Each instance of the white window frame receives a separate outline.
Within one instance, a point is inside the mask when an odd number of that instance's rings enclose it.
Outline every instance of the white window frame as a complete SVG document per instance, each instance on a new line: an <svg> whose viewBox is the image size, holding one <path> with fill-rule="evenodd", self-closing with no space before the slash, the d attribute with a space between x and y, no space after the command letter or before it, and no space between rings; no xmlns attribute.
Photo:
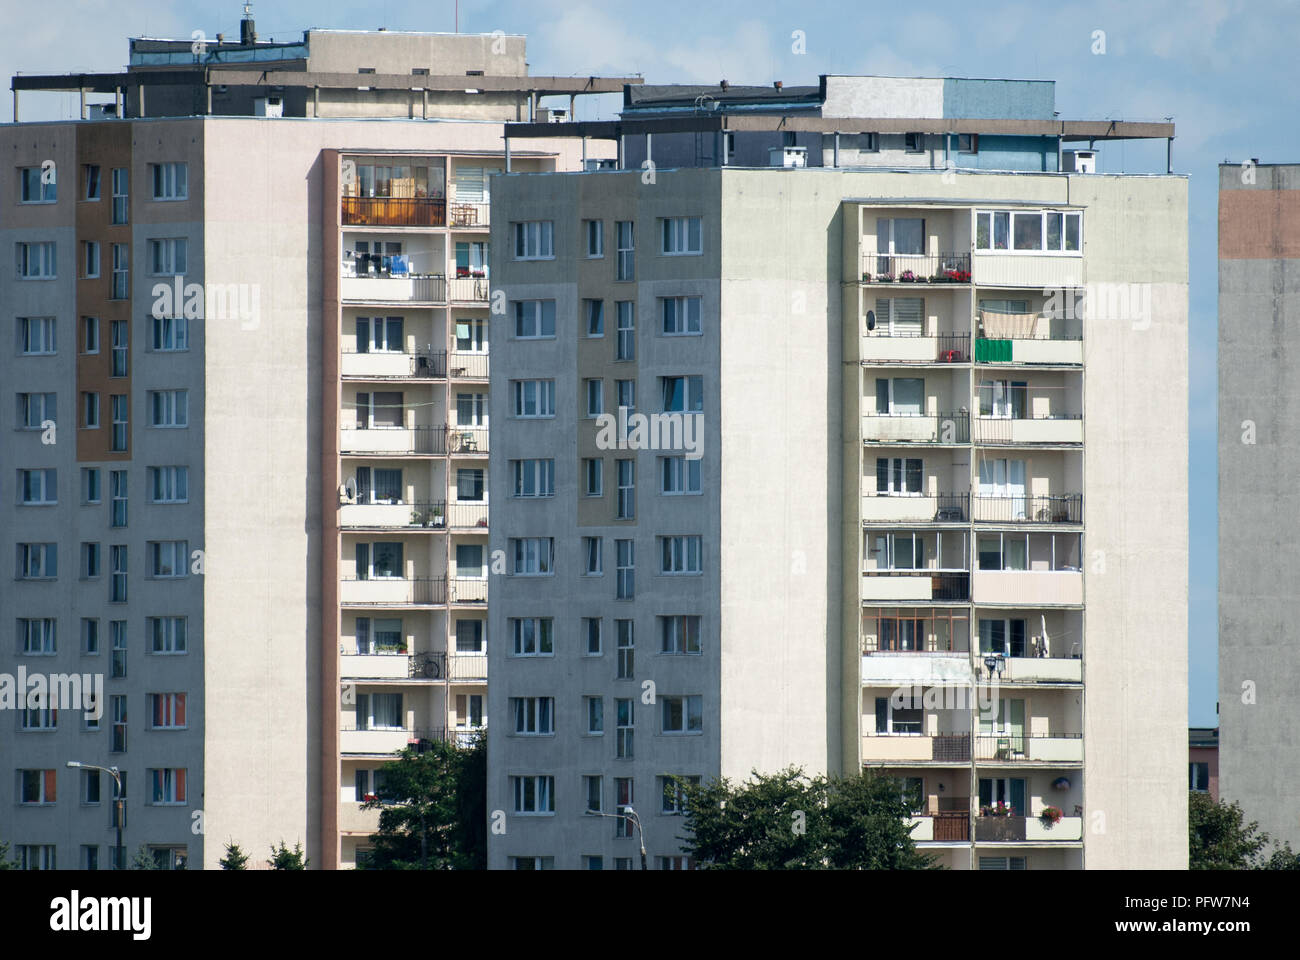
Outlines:
<svg viewBox="0 0 1300 960"><path fill-rule="evenodd" d="M551 697L514 697L508 698L513 725L512 735L530 737L555 736L555 699Z"/></svg>
<svg viewBox="0 0 1300 960"><path fill-rule="evenodd" d="M664 412L698 413L703 411L704 407L703 375L661 376L661 405ZM669 384L681 384L681 407L670 406L670 391Z"/></svg>
<svg viewBox="0 0 1300 960"><path fill-rule="evenodd" d="M17 277L22 280L57 280L57 243L53 241L30 241L16 243L17 259Z"/></svg>
<svg viewBox="0 0 1300 960"><path fill-rule="evenodd" d="M57 354L57 323L54 317L31 316L17 318L18 334L18 351L21 356L49 356Z"/></svg>
<svg viewBox="0 0 1300 960"><path fill-rule="evenodd" d="M83 241L83 277L88 279L100 277L100 245L98 241Z"/></svg>
<svg viewBox="0 0 1300 960"><path fill-rule="evenodd" d="M632 361L636 360L635 317L635 302L630 300L615 301L616 325L615 361Z"/></svg>
<svg viewBox="0 0 1300 960"><path fill-rule="evenodd" d="M554 776L548 775L511 776L511 784L514 812L515 816L555 816L554 794Z"/></svg>
<svg viewBox="0 0 1300 960"><path fill-rule="evenodd" d="M665 336L702 336L702 297L697 296L660 297L661 333Z"/></svg>
<svg viewBox="0 0 1300 960"><path fill-rule="evenodd" d="M149 408L149 427L161 429L180 429L188 427L188 389L172 389L147 391L147 400Z"/></svg>
<svg viewBox="0 0 1300 960"><path fill-rule="evenodd" d="M702 629L702 617L698 615L681 614L660 616L661 653L666 655L681 656L702 655L701 633Z"/></svg>
<svg viewBox="0 0 1300 960"><path fill-rule="evenodd" d="M149 254L150 276L168 276L185 275L188 271L188 245L187 238L181 237L149 239Z"/></svg>
<svg viewBox="0 0 1300 960"><path fill-rule="evenodd" d="M153 201L176 201L188 199L188 165L184 160L149 164Z"/></svg>
<svg viewBox="0 0 1300 960"><path fill-rule="evenodd" d="M588 219L583 221L583 233L585 249L585 257L589 259L604 258L603 235L604 221L599 219Z"/></svg>
<svg viewBox="0 0 1300 960"><path fill-rule="evenodd" d="M682 455L660 457L660 494L667 496L679 496L702 495L702 460L698 458L694 459Z"/></svg>
<svg viewBox="0 0 1300 960"><path fill-rule="evenodd" d="M508 543L510 550L511 576L554 576L554 539L547 537L525 537L523 538L509 538Z"/></svg>
<svg viewBox="0 0 1300 960"><path fill-rule="evenodd" d="M635 280L635 236L634 221L615 221L616 245L616 271L615 278L616 282L630 282Z"/></svg>
<svg viewBox="0 0 1300 960"><path fill-rule="evenodd" d="M152 579L182 579L188 577L189 565L189 542L185 540L167 541L146 541L148 576Z"/></svg>
<svg viewBox="0 0 1300 960"><path fill-rule="evenodd" d="M554 657L554 619L549 617L508 617L508 626L511 636L511 657Z"/></svg>
<svg viewBox="0 0 1300 960"><path fill-rule="evenodd" d="M47 181L43 174L43 166L26 166L19 168L20 204L51 204L57 202L57 179Z"/></svg>
<svg viewBox="0 0 1300 960"><path fill-rule="evenodd" d="M661 252L663 256L679 256L702 255L702 217L674 217L662 219Z"/></svg>
<svg viewBox="0 0 1300 960"><path fill-rule="evenodd" d="M43 506L58 505L57 485L57 468L37 468L35 469L19 469L18 474L18 504L24 506Z"/></svg>
<svg viewBox="0 0 1300 960"><path fill-rule="evenodd" d="M52 656L57 654L57 618L19 618L18 627L21 643L20 653L24 656Z"/></svg>
<svg viewBox="0 0 1300 960"><path fill-rule="evenodd" d="M703 735L703 695L660 696L660 712L661 726L660 733L666 736L678 736ZM670 726L670 713L675 710L679 715L674 719L681 726Z"/></svg>
<svg viewBox="0 0 1300 960"><path fill-rule="evenodd" d="M57 422L57 393L51 392L18 393L17 430L41 431L43 422L47 420Z"/></svg>
<svg viewBox="0 0 1300 960"><path fill-rule="evenodd" d="M58 544L54 542L19 542L16 549L17 563L17 580L56 580L58 576Z"/></svg>
<svg viewBox="0 0 1300 960"><path fill-rule="evenodd" d="M513 242L513 259L518 261L554 259L554 222L549 220L513 222L512 226Z"/></svg>
<svg viewBox="0 0 1300 960"><path fill-rule="evenodd" d="M694 576L703 574L703 554L702 535L670 535L657 538L660 542L660 574L666 576Z"/></svg>
<svg viewBox="0 0 1300 960"><path fill-rule="evenodd" d="M517 499L537 499L553 497L555 492L554 470L555 460L550 458L510 460L511 468L513 497Z"/></svg>
<svg viewBox="0 0 1300 960"><path fill-rule="evenodd" d="M182 655L188 653L188 618L184 616L167 616L146 617L146 628L149 638L149 655L171 656Z"/></svg>
<svg viewBox="0 0 1300 960"><path fill-rule="evenodd" d="M550 419L555 417L555 381L551 379L511 380L511 402L514 417L518 419Z"/></svg>
<svg viewBox="0 0 1300 960"><path fill-rule="evenodd" d="M604 413L604 393L603 388L604 382L603 378L587 378L582 381L585 401L585 418L594 419Z"/></svg>
<svg viewBox="0 0 1300 960"><path fill-rule="evenodd" d="M152 317L151 348L154 352L180 352L189 350L188 329L188 320L184 315Z"/></svg>
<svg viewBox="0 0 1300 960"><path fill-rule="evenodd" d="M603 537L584 537L582 539L583 563L583 576L592 577L603 576Z"/></svg>
<svg viewBox="0 0 1300 960"><path fill-rule="evenodd" d="M176 504L188 502L188 467L183 465L172 465L168 466L148 466L149 502L156 504Z"/></svg>
<svg viewBox="0 0 1300 960"><path fill-rule="evenodd" d="M985 208L976 210L973 218L974 234L971 245L977 254L1082 257L1084 240L1083 212L1078 210L1019 208ZM1030 218L1039 217L1039 246L1035 248L1016 248L1016 227L1018 218ZM1059 246L1054 249L1047 247L1048 224L1051 217L1060 217L1059 234ZM999 217L1006 217L1006 247L996 247L996 224ZM1077 242L1073 249L1066 248L1071 219L1077 234ZM986 221L988 246L979 246L981 220Z"/></svg>
<svg viewBox="0 0 1300 960"><path fill-rule="evenodd" d="M599 457L583 458L583 475L584 497L596 498L603 497L603 467L604 459Z"/></svg>
<svg viewBox="0 0 1300 960"><path fill-rule="evenodd" d="M555 339L556 335L556 301L552 299L514 300L514 339L525 340Z"/></svg>

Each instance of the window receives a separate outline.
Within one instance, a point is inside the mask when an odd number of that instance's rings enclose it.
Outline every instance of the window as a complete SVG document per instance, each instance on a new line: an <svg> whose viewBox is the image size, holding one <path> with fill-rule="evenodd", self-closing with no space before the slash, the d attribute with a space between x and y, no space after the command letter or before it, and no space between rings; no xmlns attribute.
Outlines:
<svg viewBox="0 0 1300 960"><path fill-rule="evenodd" d="M635 257L633 221L616 221L616 281L633 281L635 272L634 255Z"/></svg>
<svg viewBox="0 0 1300 960"><path fill-rule="evenodd" d="M17 620L19 645L22 655L51 655L57 653L57 621L53 618L30 619L25 618Z"/></svg>
<svg viewBox="0 0 1300 960"><path fill-rule="evenodd" d="M635 517L635 459L616 459L617 503L616 515L617 519L631 519Z"/></svg>
<svg viewBox="0 0 1300 960"><path fill-rule="evenodd" d="M896 378L876 378L876 414L892 416L922 416L925 409L924 378Z"/></svg>
<svg viewBox="0 0 1300 960"><path fill-rule="evenodd" d="M1189 790L1193 792L1209 792L1209 762L1189 762Z"/></svg>
<svg viewBox="0 0 1300 960"><path fill-rule="evenodd" d="M486 353L488 349L488 326L486 320L479 318L466 318L455 320L455 331L456 341L455 348L456 352L475 353Z"/></svg>
<svg viewBox="0 0 1300 960"><path fill-rule="evenodd" d="M25 731L51 731L57 729L58 708L50 706L31 707L29 698L29 706L21 711L21 729ZM41 698L43 702L48 703L48 693Z"/></svg>
<svg viewBox="0 0 1300 960"><path fill-rule="evenodd" d="M916 297L897 297L893 298L876 298L874 316L868 318L868 333L880 336L896 336L903 337L922 336L924 331L924 298ZM870 326L874 318L874 327Z"/></svg>
<svg viewBox="0 0 1300 960"><path fill-rule="evenodd" d="M476 502L483 502L485 497L484 471L480 468L458 468L456 476L456 497L457 501Z"/></svg>
<svg viewBox="0 0 1300 960"><path fill-rule="evenodd" d="M111 245L112 263L112 270L110 299L119 300L127 299L128 295L129 260L128 245L123 243L115 243Z"/></svg>
<svg viewBox="0 0 1300 960"><path fill-rule="evenodd" d="M26 356L39 355L52 355L56 353L56 323L54 317L19 317L17 321L17 333L19 353Z"/></svg>
<svg viewBox="0 0 1300 960"><path fill-rule="evenodd" d="M20 203L52 203L57 201L57 182L54 176L53 162L50 167L51 176L46 177L45 172L41 166L24 167L20 168Z"/></svg>
<svg viewBox="0 0 1300 960"><path fill-rule="evenodd" d="M84 241L83 246L83 278L97 278L100 274L100 244L96 241Z"/></svg>
<svg viewBox="0 0 1300 960"><path fill-rule="evenodd" d="M123 678L127 676L127 622L123 620L110 621L110 675L114 678Z"/></svg>
<svg viewBox="0 0 1300 960"><path fill-rule="evenodd" d="M89 805L99 805L101 801L101 771L84 769L81 772L81 803Z"/></svg>
<svg viewBox="0 0 1300 960"><path fill-rule="evenodd" d="M101 168L98 164L83 165L83 172L85 188L84 197L85 201L98 201L101 197Z"/></svg>
<svg viewBox="0 0 1300 960"><path fill-rule="evenodd" d="M188 390L148 391L148 399L150 414L150 427L186 427L188 422Z"/></svg>
<svg viewBox="0 0 1300 960"><path fill-rule="evenodd" d="M17 579L23 580L44 579L55 579L57 575L57 543L18 543L17 548Z"/></svg>
<svg viewBox="0 0 1300 960"><path fill-rule="evenodd" d="M626 409L630 413L635 411L635 380L615 380L617 407Z"/></svg>
<svg viewBox="0 0 1300 960"><path fill-rule="evenodd" d="M912 132L904 134L905 142L905 152L910 153L923 153L925 150L925 134L917 132Z"/></svg>
<svg viewBox="0 0 1300 960"><path fill-rule="evenodd" d="M586 639L585 652L587 656L597 656L602 654L602 618L596 617L594 618L583 618L583 631Z"/></svg>
<svg viewBox="0 0 1300 960"><path fill-rule="evenodd" d="M626 815L633 803L633 778L614 778L616 803L615 812L619 817L615 821L615 838L627 838L633 836L634 829L631 818ZM615 861L618 869L631 869L631 862L629 858L623 866L620 861ZM630 729L629 731L629 750L630 748Z"/></svg>
<svg viewBox="0 0 1300 960"><path fill-rule="evenodd" d="M186 725L186 693L157 693L149 695L151 719L152 729L184 729Z"/></svg>
<svg viewBox="0 0 1300 960"><path fill-rule="evenodd" d="M164 617L150 617L146 619L146 631L150 639L150 653L155 654L184 654L187 648L187 621L186 617L166 616Z"/></svg>
<svg viewBox="0 0 1300 960"><path fill-rule="evenodd" d="M457 544L455 557L456 563L456 574L458 579L487 579L487 569L485 561L484 548L483 544Z"/></svg>
<svg viewBox="0 0 1300 960"><path fill-rule="evenodd" d="M554 813L554 776L538 776L511 777L514 800L514 813L521 815L545 815Z"/></svg>
<svg viewBox="0 0 1300 960"><path fill-rule="evenodd" d="M603 496L603 458L584 458L582 462L583 466L583 476L584 490L583 495L589 497L598 497Z"/></svg>
<svg viewBox="0 0 1300 960"><path fill-rule="evenodd" d="M189 541L151 541L146 544L148 555L148 576L158 578L182 578L187 575L189 554Z"/></svg>
<svg viewBox="0 0 1300 960"><path fill-rule="evenodd" d="M127 471L123 470L110 471L111 520L110 518L110 527L125 527L127 523Z"/></svg>
<svg viewBox="0 0 1300 960"><path fill-rule="evenodd" d="M98 579L101 574L101 544L97 542L82 542L81 547L81 579Z"/></svg>
<svg viewBox="0 0 1300 960"><path fill-rule="evenodd" d="M586 734L591 735L603 735L604 730L603 723L603 697L596 696L594 697L584 697L586 724Z"/></svg>
<svg viewBox="0 0 1300 960"><path fill-rule="evenodd" d="M701 468L702 461L698 459L691 459L685 456L660 457L661 469L661 493L665 495L675 495L698 494L702 492Z"/></svg>
<svg viewBox="0 0 1300 960"><path fill-rule="evenodd" d="M919 458L897 458L880 457L876 458L876 496L920 496L923 492L923 460Z"/></svg>
<svg viewBox="0 0 1300 960"><path fill-rule="evenodd" d="M15 846L14 851L19 868L23 870L57 870L56 845L50 844L20 844Z"/></svg>
<svg viewBox="0 0 1300 960"><path fill-rule="evenodd" d="M1026 803L1026 781L1022 779L998 778L979 778L979 802L981 810L1002 803L1010 808L1010 816L1025 816L1028 809Z"/></svg>
<svg viewBox="0 0 1300 960"><path fill-rule="evenodd" d="M590 338L604 337L604 301L597 299L587 299L583 300L586 336Z"/></svg>
<svg viewBox="0 0 1300 960"><path fill-rule="evenodd" d="M585 254L587 258L600 258L604 256L603 243L603 220L583 220L583 232L585 240Z"/></svg>
<svg viewBox="0 0 1300 960"><path fill-rule="evenodd" d="M978 870L1027 870L1027 861L1025 857L992 857L980 856Z"/></svg>
<svg viewBox="0 0 1300 960"><path fill-rule="evenodd" d="M461 729L476 729L484 726L483 699L482 694L458 694L456 698L456 726Z"/></svg>
<svg viewBox="0 0 1300 960"><path fill-rule="evenodd" d="M700 617L695 615L660 616L662 644L662 652L666 654L697 654L701 653L700 638Z"/></svg>
<svg viewBox="0 0 1300 960"><path fill-rule="evenodd" d="M126 224L128 220L128 170L124 168L113 168L111 174L112 204L111 223L115 225Z"/></svg>
<svg viewBox="0 0 1300 960"><path fill-rule="evenodd" d="M512 857L511 860L512 869L517 870L537 871L554 869L554 857Z"/></svg>
<svg viewBox="0 0 1300 960"><path fill-rule="evenodd" d="M183 768L149 769L151 784L151 805L186 804L186 779L187 770Z"/></svg>
<svg viewBox="0 0 1300 960"><path fill-rule="evenodd" d="M662 799L660 813L668 815L680 815L686 813L686 785L698 785L701 781L701 776L665 776L659 778L661 787L660 791Z"/></svg>
<svg viewBox="0 0 1300 960"><path fill-rule="evenodd" d="M517 380L511 382L513 411L516 418L546 418L555 416L555 384L553 380Z"/></svg>
<svg viewBox="0 0 1300 960"><path fill-rule="evenodd" d="M702 696L670 696L660 698L662 723L662 733L667 734L678 734L702 732Z"/></svg>
<svg viewBox="0 0 1300 960"><path fill-rule="evenodd" d="M662 220L662 254L669 255L701 254L702 250L702 240L701 217L684 217L682 218L666 218Z"/></svg>
<svg viewBox="0 0 1300 960"><path fill-rule="evenodd" d="M515 337L522 339L554 338L555 334L555 300L524 300L514 302L515 328Z"/></svg>
<svg viewBox="0 0 1300 960"><path fill-rule="evenodd" d="M979 134L958 134L958 151L962 153L978 154L979 150Z"/></svg>
<svg viewBox="0 0 1300 960"><path fill-rule="evenodd" d="M661 377L663 412L701 412L703 408L702 376Z"/></svg>
<svg viewBox="0 0 1300 960"><path fill-rule="evenodd" d="M99 319L95 317L82 317L83 353L88 354L99 354Z"/></svg>
<svg viewBox="0 0 1300 960"><path fill-rule="evenodd" d="M53 393L19 393L17 397L18 428L28 430L42 430L44 421L48 420L57 422L57 395Z"/></svg>
<svg viewBox="0 0 1300 960"><path fill-rule="evenodd" d="M187 238L165 238L163 239L153 239L149 241L150 272L156 276L167 276L185 274L187 270Z"/></svg>
<svg viewBox="0 0 1300 960"><path fill-rule="evenodd" d="M582 544L584 567L584 576L598 576L603 575L603 539L599 537L582 537Z"/></svg>
<svg viewBox="0 0 1300 960"><path fill-rule="evenodd" d="M539 498L552 497L554 493L554 459L549 459L510 460L513 480L513 496L517 498Z"/></svg>
<svg viewBox="0 0 1300 960"><path fill-rule="evenodd" d="M634 679L635 656L634 637L634 621L627 619L615 620L616 630L616 679Z"/></svg>
<svg viewBox="0 0 1300 960"><path fill-rule="evenodd" d="M666 575L697 574L702 572L702 536L668 536L659 538L661 546L661 573Z"/></svg>
<svg viewBox="0 0 1300 960"><path fill-rule="evenodd" d="M513 644L513 656L553 656L553 618L510 618L509 623Z"/></svg>
<svg viewBox="0 0 1300 960"><path fill-rule="evenodd" d="M514 260L553 259L553 221L531 221L512 224L514 235Z"/></svg>
<svg viewBox="0 0 1300 960"><path fill-rule="evenodd" d="M357 580L388 579L402 579L404 571L404 544L400 541L357 542L354 553Z"/></svg>
<svg viewBox="0 0 1300 960"><path fill-rule="evenodd" d="M114 452L122 452L127 449L128 439L128 399L126 395L110 395L112 423L112 434L110 442L110 450Z"/></svg>
<svg viewBox="0 0 1300 960"><path fill-rule="evenodd" d="M84 504L97 504L102 502L101 479L101 473L99 468L82 468L82 496Z"/></svg>
<svg viewBox="0 0 1300 960"><path fill-rule="evenodd" d="M635 541L630 539L619 539L614 541L616 546L616 599L633 599L635 594Z"/></svg>
<svg viewBox="0 0 1300 960"><path fill-rule="evenodd" d="M1043 210L1031 211L1015 210L1011 211L976 211L976 251L987 251L1080 254L1081 248L1082 212Z"/></svg>
<svg viewBox="0 0 1300 960"><path fill-rule="evenodd" d="M662 332L666 335L689 335L701 333L701 308L702 298L698 297L661 298L662 312Z"/></svg>
<svg viewBox="0 0 1300 960"><path fill-rule="evenodd" d="M554 735L554 697L519 697L510 699L510 708L514 718L514 733L518 735Z"/></svg>
<svg viewBox="0 0 1300 960"><path fill-rule="evenodd" d="M875 699L875 733L879 735L921 735L924 730L924 717L922 707L900 706L890 702L890 698L879 697Z"/></svg>
<svg viewBox="0 0 1300 960"><path fill-rule="evenodd" d="M598 775L583 777L584 794L586 798L586 810L599 813L603 811L603 777Z"/></svg>
<svg viewBox="0 0 1300 960"><path fill-rule="evenodd" d="M630 759L634 757L634 701L630 698L619 698L615 700L616 707L615 749L617 759Z"/></svg>
<svg viewBox="0 0 1300 960"><path fill-rule="evenodd" d="M1012 657L1023 657L1027 655L1026 638L1026 621L1022 619L996 619L980 618L979 623L980 653L998 653Z"/></svg>
<svg viewBox="0 0 1300 960"><path fill-rule="evenodd" d="M586 400L586 417L595 418L604 412L603 395L603 379L596 378L583 380Z"/></svg>
<svg viewBox="0 0 1300 960"><path fill-rule="evenodd" d="M924 218L877 218L877 249L878 259L877 272L882 274L893 273L890 261L893 256L912 256L924 254L925 228Z"/></svg>
<svg viewBox="0 0 1300 960"><path fill-rule="evenodd" d="M57 469L24 469L18 471L19 502L23 505L48 505L57 504Z"/></svg>
<svg viewBox="0 0 1300 960"><path fill-rule="evenodd" d="M456 425L463 427L483 427L488 425L487 396L481 393L456 393ZM400 426L400 418L394 416L394 425ZM397 398L397 402L400 406L400 394L393 394ZM382 398L386 394L375 394L376 398Z"/></svg>
<svg viewBox="0 0 1300 960"><path fill-rule="evenodd" d="M148 478L150 493L150 503L183 503L188 501L188 467L183 466L148 467Z"/></svg>
<svg viewBox="0 0 1300 960"><path fill-rule="evenodd" d="M94 871L99 870L99 855L100 849L98 845L83 845L80 846L81 852L81 870Z"/></svg>
<svg viewBox="0 0 1300 960"><path fill-rule="evenodd" d="M665 870L686 871L692 869L692 861L690 857L685 855L678 855L674 856L657 856L655 870Z"/></svg>
<svg viewBox="0 0 1300 960"><path fill-rule="evenodd" d="M512 574L519 576L553 575L554 538L510 538L510 545L513 562Z"/></svg>
<svg viewBox="0 0 1300 960"><path fill-rule="evenodd" d="M187 164L183 162L149 164L152 180L152 199L157 200L180 200L187 199Z"/></svg>
<svg viewBox="0 0 1300 960"><path fill-rule="evenodd" d="M16 245L18 276L22 279L54 279L57 275L57 248L55 242L21 242Z"/></svg>
<svg viewBox="0 0 1300 960"><path fill-rule="evenodd" d="M631 361L635 359L635 316L634 303L630 301L617 301L616 306L616 338L615 361Z"/></svg>
<svg viewBox="0 0 1300 960"><path fill-rule="evenodd" d="M87 429L97 429L100 425L100 394L93 392L83 392L81 396L82 402L82 426Z"/></svg>
<svg viewBox="0 0 1300 960"><path fill-rule="evenodd" d="M111 376L117 378L128 376L128 364L129 332L127 322L114 320L110 324L111 336L112 367Z"/></svg>
<svg viewBox="0 0 1300 960"><path fill-rule="evenodd" d="M88 656L97 656L100 652L99 627L100 623L98 619L90 618L82 618L81 622L82 654Z"/></svg>
<svg viewBox="0 0 1300 960"><path fill-rule="evenodd" d="M127 560L128 554L126 545L111 545L110 550L110 603L127 603Z"/></svg>

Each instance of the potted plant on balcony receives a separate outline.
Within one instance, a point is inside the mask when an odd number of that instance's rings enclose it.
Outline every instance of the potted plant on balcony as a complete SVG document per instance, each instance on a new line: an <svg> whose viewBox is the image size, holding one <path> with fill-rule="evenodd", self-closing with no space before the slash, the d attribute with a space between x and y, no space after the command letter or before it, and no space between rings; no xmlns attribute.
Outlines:
<svg viewBox="0 0 1300 960"><path fill-rule="evenodd" d="M442 508L438 506L434 506L431 512L431 525L434 527L440 527L444 526L444 516Z"/></svg>
<svg viewBox="0 0 1300 960"><path fill-rule="evenodd" d="M411 514L410 523L414 526L427 525L427 520L425 514L418 510L413 510Z"/></svg>
<svg viewBox="0 0 1300 960"><path fill-rule="evenodd" d="M911 269L902 271L898 278L900 282L916 282L917 278Z"/></svg>
<svg viewBox="0 0 1300 960"><path fill-rule="evenodd" d="M1005 802L999 801L989 805L982 805L980 809L980 816L985 817L1010 817L1014 815L1014 809Z"/></svg>
<svg viewBox="0 0 1300 960"><path fill-rule="evenodd" d="M1063 813L1059 808L1052 806L1045 806L1038 817L1046 828L1050 828L1057 824L1063 817Z"/></svg>

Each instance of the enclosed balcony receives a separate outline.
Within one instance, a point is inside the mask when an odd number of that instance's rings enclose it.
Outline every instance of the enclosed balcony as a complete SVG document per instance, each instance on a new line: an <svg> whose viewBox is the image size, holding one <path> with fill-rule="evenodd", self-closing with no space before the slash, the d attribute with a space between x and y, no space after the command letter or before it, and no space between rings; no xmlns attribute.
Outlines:
<svg viewBox="0 0 1300 960"><path fill-rule="evenodd" d="M444 198L426 197L365 197L343 196L342 201L342 223L347 226L360 225L412 227L441 227L446 225L446 202Z"/></svg>
<svg viewBox="0 0 1300 960"><path fill-rule="evenodd" d="M992 206L975 210L975 241L972 262L973 281L978 285L1045 289L1081 286L1084 282L1083 235L1083 211L1059 208L1039 209L1024 207L998 209Z"/></svg>
<svg viewBox="0 0 1300 960"><path fill-rule="evenodd" d="M976 603L1011 606L1040 606L1081 605L1083 601L1083 575L1080 563L1080 539L1078 533L1039 533L1017 532L978 533L976 543L978 566L972 577L972 598Z"/></svg>
<svg viewBox="0 0 1300 960"><path fill-rule="evenodd" d="M968 534L963 531L927 531L901 530L895 531L873 530L864 533L863 602L918 601L952 601L969 599Z"/></svg>
<svg viewBox="0 0 1300 960"><path fill-rule="evenodd" d="M977 642L976 659L977 675L981 682L1007 684L1076 684L1082 682L1082 612L1075 610L1049 609L988 609L976 609L975 618Z"/></svg>
<svg viewBox="0 0 1300 960"><path fill-rule="evenodd" d="M865 607L863 613L862 628L863 638L862 683L867 686L877 683L894 684L970 682L972 678L970 663L970 621L965 608L921 607Z"/></svg>

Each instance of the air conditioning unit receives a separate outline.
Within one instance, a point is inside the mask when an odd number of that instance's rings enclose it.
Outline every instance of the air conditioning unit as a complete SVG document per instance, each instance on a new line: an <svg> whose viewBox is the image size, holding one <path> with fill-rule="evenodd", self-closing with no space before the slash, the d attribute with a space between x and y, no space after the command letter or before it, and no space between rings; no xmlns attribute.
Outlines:
<svg viewBox="0 0 1300 960"><path fill-rule="evenodd" d="M253 99L253 115L264 117L283 117L283 98L279 96L268 96Z"/></svg>
<svg viewBox="0 0 1300 960"><path fill-rule="evenodd" d="M586 160L585 172L589 172L605 170L617 170L617 159L598 159L590 158Z"/></svg>
<svg viewBox="0 0 1300 960"><path fill-rule="evenodd" d="M769 147L769 166L773 167L796 168L803 168L807 166L807 148L798 146Z"/></svg>
<svg viewBox="0 0 1300 960"><path fill-rule="evenodd" d="M535 117L535 121L539 123L561 123L569 121L568 108L540 107L536 110Z"/></svg>
<svg viewBox="0 0 1300 960"><path fill-rule="evenodd" d="M1063 152L1062 157L1063 172L1083 174L1092 174L1096 172L1096 150L1068 150Z"/></svg>

